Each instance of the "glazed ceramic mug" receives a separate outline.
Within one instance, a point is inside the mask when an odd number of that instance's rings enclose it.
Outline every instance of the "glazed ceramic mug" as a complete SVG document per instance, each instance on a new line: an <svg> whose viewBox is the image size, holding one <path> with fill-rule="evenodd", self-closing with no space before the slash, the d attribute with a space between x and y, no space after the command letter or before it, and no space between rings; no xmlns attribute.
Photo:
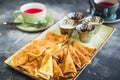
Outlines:
<svg viewBox="0 0 120 80"><path fill-rule="evenodd" d="M117 0L94 0L94 2L96 10L95 14L97 14L97 15L102 17L103 18L105 19L103 20L112 20L116 18L116 11L118 10L119 6L119 1Z"/></svg>
<svg viewBox="0 0 120 80"><path fill-rule="evenodd" d="M29 3L22 5L20 8L20 10L16 10L14 13L14 17L16 18L20 15L21 15L24 21L24 22L29 23L38 23L43 22L43 21L46 16L47 10L45 5L41 3Z"/></svg>

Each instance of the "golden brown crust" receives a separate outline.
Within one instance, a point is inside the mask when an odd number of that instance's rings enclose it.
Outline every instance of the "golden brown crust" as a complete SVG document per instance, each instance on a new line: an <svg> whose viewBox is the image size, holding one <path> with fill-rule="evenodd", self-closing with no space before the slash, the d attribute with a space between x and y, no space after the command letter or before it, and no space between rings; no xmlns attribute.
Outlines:
<svg viewBox="0 0 120 80"><path fill-rule="evenodd" d="M73 60L73 61L77 67L81 68L81 62L78 55L77 54L71 44L68 45L68 49L70 52L71 56Z"/></svg>
<svg viewBox="0 0 120 80"><path fill-rule="evenodd" d="M37 77L36 75L36 71L34 70L37 70L37 65L38 67L37 62L35 59L34 61L26 63L26 64L20 66L18 67L23 68L20 70L25 70L27 72L31 75Z"/></svg>
<svg viewBox="0 0 120 80"><path fill-rule="evenodd" d="M94 48L90 48L81 43L77 42L78 41L73 41L63 46L61 45L65 43L68 41L68 36L66 35L58 35L54 33L50 32L48 32L45 37L44 39L40 40L33 40L27 45L25 47L18 51L16 53L12 58L11 63L11 65L19 69L28 73L33 76L34 76L39 79L48 80L66 80L66 79L75 77L80 70L81 70L83 66L89 63L90 63L90 61L91 57L96 49ZM77 72L78 69L79 71ZM78 68L79 66L79 69Z"/></svg>
<svg viewBox="0 0 120 80"><path fill-rule="evenodd" d="M68 35L58 35L52 32L48 32L45 37L44 40L48 40L57 44L59 43L63 44L67 42L69 38Z"/></svg>
<svg viewBox="0 0 120 80"><path fill-rule="evenodd" d="M76 50L80 52L84 55L86 56L90 56L91 55L86 49L81 46L82 45L77 42L77 41L73 41L72 44L72 45L74 48Z"/></svg>
<svg viewBox="0 0 120 80"><path fill-rule="evenodd" d="M70 53L66 47L64 50L64 56L63 67L64 65L63 70L64 75L65 74L69 72L70 73L77 73L77 71L75 67L74 63L70 54Z"/></svg>
<svg viewBox="0 0 120 80"><path fill-rule="evenodd" d="M76 50L77 56L78 54L80 61L81 59L81 66L85 66L83 65L88 64L91 62L90 59L83 55L81 52L77 51Z"/></svg>
<svg viewBox="0 0 120 80"><path fill-rule="evenodd" d="M52 57L48 52L46 55L45 53L44 59L43 57L39 70L38 68L38 72L48 75L53 76L53 68L52 61Z"/></svg>
<svg viewBox="0 0 120 80"><path fill-rule="evenodd" d="M42 40L44 39L41 40L32 40L30 44L33 45L37 46L38 48L42 46L42 47L49 48L57 44L48 40Z"/></svg>
<svg viewBox="0 0 120 80"><path fill-rule="evenodd" d="M53 58L52 62L53 60L53 73L54 73L53 77L55 78L64 77L64 76L61 69L60 68L55 60Z"/></svg>
<svg viewBox="0 0 120 80"><path fill-rule="evenodd" d="M27 61L28 63L28 55L24 54L22 51L18 51L20 52L16 52L18 53L16 54L12 57L11 64L13 66L18 66L26 63Z"/></svg>
<svg viewBox="0 0 120 80"><path fill-rule="evenodd" d="M95 48L91 48L86 46L81 43L78 44L81 44L82 47L90 53L90 57L92 57L93 53L97 50Z"/></svg>
<svg viewBox="0 0 120 80"><path fill-rule="evenodd" d="M61 49L54 53L53 55L57 60L58 58L59 62L62 62L63 58L63 49L61 47Z"/></svg>

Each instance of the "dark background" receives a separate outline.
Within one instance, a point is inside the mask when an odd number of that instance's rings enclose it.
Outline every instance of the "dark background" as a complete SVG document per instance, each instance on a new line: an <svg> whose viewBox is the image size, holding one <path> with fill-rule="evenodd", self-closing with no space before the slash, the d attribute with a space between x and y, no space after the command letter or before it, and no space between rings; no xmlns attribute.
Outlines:
<svg viewBox="0 0 120 80"><path fill-rule="evenodd" d="M55 20L55 23L61 19L65 16L70 12L78 11L83 12L84 12L89 8L88 1L86 0L0 0L0 80L34 80L29 77L22 74L12 69L3 63L9 57L16 51L26 44L26 43L32 39L37 35L41 33L42 32L34 33L29 33L23 32L19 30L14 26L3 25L2 22L7 21L12 21L14 20L13 16L13 12L16 10L18 10L20 6L26 3L31 2L39 2L43 3L47 6L48 12L49 13L50 13L54 16ZM120 23L118 22L119 23L109 24L105 24L116 28L116 30L109 40L107 42L94 58L92 61L92 64L88 65L80 75L77 79L78 80L120 80L120 40Z"/></svg>

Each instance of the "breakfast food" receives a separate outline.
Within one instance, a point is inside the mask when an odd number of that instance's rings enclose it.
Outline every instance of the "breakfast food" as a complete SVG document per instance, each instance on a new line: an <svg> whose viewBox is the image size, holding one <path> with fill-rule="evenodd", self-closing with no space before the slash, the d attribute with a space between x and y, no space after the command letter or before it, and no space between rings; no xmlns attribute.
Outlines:
<svg viewBox="0 0 120 80"><path fill-rule="evenodd" d="M59 35L52 32L48 32L43 39L39 40L33 40L28 44L18 51L12 56L11 63L10 62L11 66L12 66L23 72L24 72L34 77L39 80L43 79L44 80L64 80L74 78L83 67L85 65L90 63L90 60L93 54L96 49L94 48L90 48L81 43L78 42L74 40L66 44L69 38L68 35ZM67 45L64 45L65 44Z"/></svg>
<svg viewBox="0 0 120 80"><path fill-rule="evenodd" d="M57 44L58 43L64 44L64 43L68 41L69 37L68 35L58 35L52 32L48 32L45 37L44 40L48 40Z"/></svg>
<svg viewBox="0 0 120 80"><path fill-rule="evenodd" d="M78 55L77 54L71 44L69 44L68 47L68 49L71 55L73 61L78 68L81 68L81 62Z"/></svg>
<svg viewBox="0 0 120 80"><path fill-rule="evenodd" d="M63 61L62 65L63 63L62 68L63 74L64 74L66 78L70 78L75 76L77 73L77 71L75 67L74 63L70 54L70 53L66 47L64 50L64 57Z"/></svg>
<svg viewBox="0 0 120 80"><path fill-rule="evenodd" d="M51 65L52 63L52 56L48 53L46 54L45 55L42 60L40 67L38 70L37 74L41 77L48 80L49 79L51 78L49 77L53 77L53 65Z"/></svg>
<svg viewBox="0 0 120 80"><path fill-rule="evenodd" d="M26 71L27 72L31 75L37 77L36 75L37 65L37 61L35 59L34 61L26 63L26 64L19 66L20 69L22 69L22 71Z"/></svg>
<svg viewBox="0 0 120 80"><path fill-rule="evenodd" d="M50 80L62 80L60 79L64 78L64 76L61 69L55 60L53 58L52 62L53 60L52 64L53 62L53 78Z"/></svg>
<svg viewBox="0 0 120 80"><path fill-rule="evenodd" d="M90 53L84 49L81 45L78 44L78 42L74 41L72 43L74 49L77 51L82 53L86 56L90 56Z"/></svg>

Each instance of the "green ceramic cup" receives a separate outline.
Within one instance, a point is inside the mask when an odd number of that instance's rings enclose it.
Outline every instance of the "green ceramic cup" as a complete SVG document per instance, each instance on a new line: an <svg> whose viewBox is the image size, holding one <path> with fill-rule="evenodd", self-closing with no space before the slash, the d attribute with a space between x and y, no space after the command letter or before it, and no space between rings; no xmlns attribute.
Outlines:
<svg viewBox="0 0 120 80"><path fill-rule="evenodd" d="M103 18L105 19L103 20L112 20L116 18L116 11L118 10L119 6L119 1L117 0L94 0L94 2L96 10L95 14L97 14L97 15L102 17Z"/></svg>
<svg viewBox="0 0 120 80"><path fill-rule="evenodd" d="M17 18L18 18L19 15L21 15L24 21L24 23L31 23L36 24L34 23L39 23L43 22L45 18L47 13L47 9L45 5L41 3L28 3L23 5L19 8L21 9L14 12L14 17ZM27 13L24 11L29 10L32 9L39 9L43 10L35 13L31 12L32 13Z"/></svg>

